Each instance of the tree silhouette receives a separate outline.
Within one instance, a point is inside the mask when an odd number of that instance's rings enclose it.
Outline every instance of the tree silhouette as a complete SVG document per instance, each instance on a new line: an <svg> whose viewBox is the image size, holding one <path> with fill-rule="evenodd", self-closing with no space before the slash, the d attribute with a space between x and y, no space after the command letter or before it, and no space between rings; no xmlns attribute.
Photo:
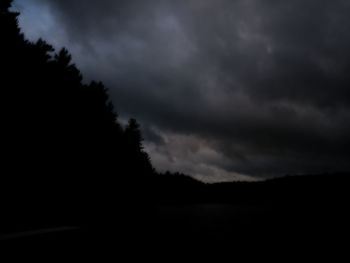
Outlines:
<svg viewBox="0 0 350 263"><path fill-rule="evenodd" d="M20 40L22 41L23 40L23 36L20 32L18 25L17 16L18 18L19 13L15 12L9 12L9 8L11 7L12 1L13 0L2 0L0 6L0 12L1 16L0 21L1 31L4 37L7 37L0 42L6 43L7 41L11 41L13 45L14 44Z"/></svg>
<svg viewBox="0 0 350 263"><path fill-rule="evenodd" d="M135 119L130 119L124 131L123 139L124 157L129 160L133 160L132 163L126 161L127 167L123 168L130 173L134 175L129 178L134 181L133 185L137 184L135 180L139 182L139 185L145 186L150 177L146 177L143 175L153 175L154 171L153 167L149 164L151 164L148 154L144 151L142 143L143 141L142 135L140 130L140 126Z"/></svg>
<svg viewBox="0 0 350 263"><path fill-rule="evenodd" d="M108 91L101 82L83 83L82 74L73 62L71 54L64 48L57 52L51 45L41 39L35 42L31 42L25 39L18 25L17 18L19 14L10 10L12 1L8 0L0 3L0 19L1 33L0 50L2 123L1 150L1 178L7 190L2 193L13 203L25 209L36 206L44 209L63 207L73 210L74 206L94 208L111 202L132 186L124 184L136 184L138 179L129 179L133 177L141 179L154 173L149 157L143 150L140 127L135 120L131 120L125 129L118 123L118 117L109 98Z"/></svg>
<svg viewBox="0 0 350 263"><path fill-rule="evenodd" d="M124 138L125 138L125 140L130 147L129 146L130 151L137 152L141 152L143 149L142 143L143 139L141 134L140 127L136 120L134 119L130 119L127 126L126 126Z"/></svg>

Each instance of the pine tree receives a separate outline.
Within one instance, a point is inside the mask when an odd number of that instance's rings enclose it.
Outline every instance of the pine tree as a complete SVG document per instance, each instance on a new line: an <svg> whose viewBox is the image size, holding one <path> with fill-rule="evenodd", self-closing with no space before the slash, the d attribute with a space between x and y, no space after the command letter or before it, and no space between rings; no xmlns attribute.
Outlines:
<svg viewBox="0 0 350 263"><path fill-rule="evenodd" d="M140 129L140 126L135 119L130 119L127 126L126 125L125 134L125 140L127 143L129 150L135 152L141 152L143 149L142 142L143 140Z"/></svg>

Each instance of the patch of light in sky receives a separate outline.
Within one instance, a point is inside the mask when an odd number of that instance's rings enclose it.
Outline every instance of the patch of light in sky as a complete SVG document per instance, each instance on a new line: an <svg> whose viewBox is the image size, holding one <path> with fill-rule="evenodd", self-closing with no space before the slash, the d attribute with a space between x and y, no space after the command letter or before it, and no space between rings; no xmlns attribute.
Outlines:
<svg viewBox="0 0 350 263"><path fill-rule="evenodd" d="M50 10L48 6L42 5L38 5L34 3L30 0L16 0L13 5L13 10L20 12L20 15L18 19L20 27L28 40L35 41L39 39L39 38L43 38L56 47L62 47L62 39L65 39L65 35L64 31L59 29L56 24Z"/></svg>

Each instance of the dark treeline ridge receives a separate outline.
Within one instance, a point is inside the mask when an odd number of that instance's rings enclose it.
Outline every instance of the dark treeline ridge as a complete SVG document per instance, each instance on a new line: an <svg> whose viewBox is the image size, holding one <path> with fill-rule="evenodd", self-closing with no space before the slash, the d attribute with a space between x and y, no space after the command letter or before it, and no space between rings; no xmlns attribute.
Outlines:
<svg viewBox="0 0 350 263"><path fill-rule="evenodd" d="M318 205L322 206L328 202L335 206L335 201L339 204L343 205L348 202L350 178L348 173L333 173L331 174L307 174L295 176L287 175L288 176L253 182L241 182L205 184L180 174L176 175L172 174L164 175L157 180L158 184L165 187L159 187L157 195L161 192L162 199L157 202L195 203L244 204L248 205L253 204L257 205L262 204L269 204L273 205L285 203L284 204L310 205L312 202L312 206ZM157 201L155 196L153 199Z"/></svg>
<svg viewBox="0 0 350 263"><path fill-rule="evenodd" d="M9 221L20 217L18 211L24 211L23 214L37 212L64 209L71 212L102 207L123 194L125 199L132 198L137 192L137 186L156 174L146 153L142 147L142 138L139 125L133 118L124 128L119 122L108 96L107 90L101 82L84 83L81 71L72 63L71 54L64 48L56 52L52 46L41 39L36 42L27 41L19 28L17 18L19 14L10 10L12 0L2 0L0 6L0 25L1 31L0 52L2 121L1 126L1 203L4 214L13 216ZM133 185L132 189L125 190L125 185Z"/></svg>
<svg viewBox="0 0 350 263"><path fill-rule="evenodd" d="M1 233L32 224L41 225L78 223L97 220L114 219L111 215L130 202L157 203L216 203L279 204L299 200L298 204L319 201L320 196L324 196L323 203L328 200L346 200L348 178L345 174L317 176L289 177L254 183L226 183L210 185L202 183L182 174L158 173L153 168L149 157L143 149L139 124L132 118L124 128L118 121L118 117L109 99L107 90L101 82L84 83L82 75L78 68L72 63L71 56L65 48L56 52L51 45L40 39L36 42L27 41L19 28L17 18L19 14L10 10L12 0L1 0L0 5L0 20L1 38L0 43L1 97L1 214Z"/></svg>
<svg viewBox="0 0 350 263"><path fill-rule="evenodd" d="M140 127L136 120L131 118L125 127L118 121L118 117L109 98L108 91L101 82L84 83L82 74L74 63L68 50L64 48L57 51L48 43L41 39L33 43L26 39L18 25L18 13L11 10L12 0L5 0L0 2L0 27L1 31L0 52L2 121L1 126L1 210L3 223L1 229L10 229L12 225L18 226L34 224L42 225L46 224L50 225L56 220L58 225L67 220L67 224L110 217L119 205L125 205L136 200L151 200L162 198L160 188L165 187L176 188L187 187L187 183L183 184L182 177L186 182L194 180L179 174L164 176L155 171L148 155L143 149Z"/></svg>

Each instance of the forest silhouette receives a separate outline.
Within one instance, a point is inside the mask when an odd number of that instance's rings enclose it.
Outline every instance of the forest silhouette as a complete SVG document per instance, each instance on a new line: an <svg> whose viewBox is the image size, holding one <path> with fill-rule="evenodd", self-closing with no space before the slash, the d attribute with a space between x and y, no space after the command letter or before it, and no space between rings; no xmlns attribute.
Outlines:
<svg viewBox="0 0 350 263"><path fill-rule="evenodd" d="M39 224L50 224L54 221L83 222L93 219L110 217L117 205L128 205L134 201L156 200L161 201L167 197L177 197L176 189L187 188L189 193L189 186L201 184L195 180L182 174L158 173L151 164L150 158L143 148L143 141L140 126L136 120L131 118L124 127L120 122L109 97L107 88L100 82L92 81L88 84L84 83L82 74L72 60L71 54L64 48L57 51L48 43L41 39L34 42L27 40L19 28L18 19L19 13L10 10L12 0L1 1L1 12L0 16L1 34L0 50L1 54L1 94L2 116L1 164L2 210L5 216L1 219L11 225L21 225L24 217L28 222Z"/></svg>
<svg viewBox="0 0 350 263"><path fill-rule="evenodd" d="M117 198L114 193L132 195L132 191L121 191L136 181L141 185L143 181L155 174L148 155L143 149L139 124L132 118L124 128L118 121L118 117L109 98L107 90L101 82L84 83L82 74L73 62L70 53L64 48L58 51L42 39L35 42L28 41L21 32L17 18L19 14L10 10L12 0L1 1L0 23L1 27L1 102L2 108L1 175L4 198L9 201L10 206L29 210L34 209L65 207L81 207L105 204Z"/></svg>
<svg viewBox="0 0 350 263"><path fill-rule="evenodd" d="M82 74L74 63L68 50L64 48L57 51L48 43L41 39L35 42L28 41L19 28L17 19L19 14L10 9L12 0L1 0L0 5L0 20L1 38L0 43L1 97L1 223L0 234L23 229L56 225L76 225L121 222L123 216L130 224L141 221L141 216L149 213L149 203L166 204L232 204L236 206L258 207L264 210L264 223L268 226L283 226L290 223L299 214L308 215L313 224L332 218L330 214L319 221L325 208L335 215L347 205L349 178L347 174L290 177L255 183L225 183L210 185L204 184L180 173L160 173L155 170L148 155L143 149L140 125L132 118L124 127L119 121L105 86L100 82L84 83ZM155 229L165 222L157 220L155 215L146 221ZM183 233L184 224L173 227L173 234ZM272 221L282 213L288 223ZM232 226L231 231L244 237L246 234L241 228L240 232ZM158 234L164 238L162 231L152 230L146 234ZM342 221L332 220L345 226L345 216ZM277 206L278 210L271 212ZM297 229L301 224L291 229ZM258 230L254 228L250 233Z"/></svg>

